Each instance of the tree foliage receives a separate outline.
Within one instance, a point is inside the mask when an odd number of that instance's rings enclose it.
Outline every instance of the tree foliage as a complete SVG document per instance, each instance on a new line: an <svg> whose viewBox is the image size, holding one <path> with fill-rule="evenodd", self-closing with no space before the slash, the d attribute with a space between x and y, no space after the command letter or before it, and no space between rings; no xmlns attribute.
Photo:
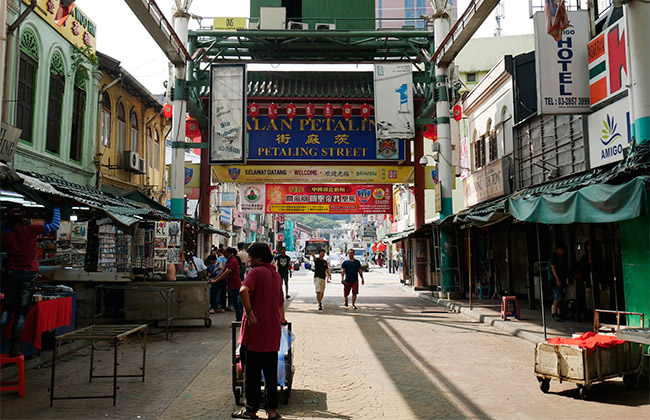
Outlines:
<svg viewBox="0 0 650 420"><path fill-rule="evenodd" d="M287 217L288 219L299 222L314 229L332 229L341 227L340 221L349 221L349 215L332 215L302 214L293 214Z"/></svg>

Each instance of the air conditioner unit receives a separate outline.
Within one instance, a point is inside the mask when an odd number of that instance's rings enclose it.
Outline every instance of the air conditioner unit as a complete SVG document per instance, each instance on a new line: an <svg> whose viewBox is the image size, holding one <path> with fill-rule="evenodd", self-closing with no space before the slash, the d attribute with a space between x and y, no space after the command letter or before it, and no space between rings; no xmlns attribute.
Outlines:
<svg viewBox="0 0 650 420"><path fill-rule="evenodd" d="M332 23L316 23L315 25L315 29L318 30L335 30L336 28L336 24Z"/></svg>
<svg viewBox="0 0 650 420"><path fill-rule="evenodd" d="M133 172L137 172L139 169L139 162L140 158L137 152L129 151L123 151L122 167L128 171Z"/></svg>
<svg viewBox="0 0 650 420"><path fill-rule="evenodd" d="M138 161L138 171L140 174L144 174L146 173L145 160L141 158Z"/></svg>
<svg viewBox="0 0 650 420"><path fill-rule="evenodd" d="M287 29L292 30L307 30L310 28L309 27L308 23L297 22L293 21L289 21L287 25Z"/></svg>

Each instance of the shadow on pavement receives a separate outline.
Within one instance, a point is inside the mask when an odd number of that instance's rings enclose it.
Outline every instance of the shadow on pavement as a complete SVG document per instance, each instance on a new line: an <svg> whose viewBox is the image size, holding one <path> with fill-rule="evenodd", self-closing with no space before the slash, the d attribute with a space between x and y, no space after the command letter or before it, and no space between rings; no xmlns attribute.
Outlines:
<svg viewBox="0 0 650 420"><path fill-rule="evenodd" d="M309 416L319 418L330 418L347 420L351 420L352 417L342 414L332 412L327 410L327 395L326 393L305 389L292 389L289 406L280 404L278 410L282 415L293 416L300 418L299 416L309 412ZM300 412L296 412L296 410L292 408L291 401L296 401L300 403Z"/></svg>

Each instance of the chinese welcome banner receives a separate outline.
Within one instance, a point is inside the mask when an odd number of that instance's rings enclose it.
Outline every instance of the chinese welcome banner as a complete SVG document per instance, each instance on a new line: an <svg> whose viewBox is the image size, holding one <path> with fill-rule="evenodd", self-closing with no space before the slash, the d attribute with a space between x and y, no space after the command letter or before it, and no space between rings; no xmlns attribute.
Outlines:
<svg viewBox="0 0 650 420"><path fill-rule="evenodd" d="M266 184L265 213L318 213L341 214L392 214L393 205L392 194L392 186L381 184L359 185L325 184L317 185Z"/></svg>

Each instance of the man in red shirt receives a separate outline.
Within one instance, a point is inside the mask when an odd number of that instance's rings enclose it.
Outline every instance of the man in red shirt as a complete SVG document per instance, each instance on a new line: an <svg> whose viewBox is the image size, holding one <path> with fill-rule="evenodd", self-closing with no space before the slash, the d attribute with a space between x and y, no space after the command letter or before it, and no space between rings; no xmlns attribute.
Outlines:
<svg viewBox="0 0 650 420"><path fill-rule="evenodd" d="M10 357L16 357L20 355L19 344L25 321L25 317L29 310L37 277L39 270L37 252L37 237L45 233L54 233L60 228L60 213L59 206L60 198L56 195L52 220L42 225L25 225L21 209L10 209L1 238L2 251L7 254L7 261L5 265L6 275L3 279L3 284L5 292L5 300L4 309L1 316L1 324L3 329L11 320L11 314L15 313L12 331Z"/></svg>
<svg viewBox="0 0 650 420"><path fill-rule="evenodd" d="M236 321L241 321L243 315L242 304L239 293L242 282L240 276L240 268L239 263L236 258L237 252L236 248L229 247L224 250L224 255L226 259L225 269L219 276L211 281L216 282L222 280L225 276L228 292L229 304L234 308L236 315Z"/></svg>
<svg viewBox="0 0 650 420"><path fill-rule="evenodd" d="M239 341L241 345L241 358L244 369L244 392L246 400L245 408L233 413L230 417L247 419L256 418L260 405L261 372L264 372L266 396L265 406L268 419L279 419L277 393L277 367L281 336L281 324L286 322L284 311L284 299L282 291L282 280L272 264L273 256L267 244L254 242L248 249L251 269L246 276L240 291L245 313L241 327Z"/></svg>

